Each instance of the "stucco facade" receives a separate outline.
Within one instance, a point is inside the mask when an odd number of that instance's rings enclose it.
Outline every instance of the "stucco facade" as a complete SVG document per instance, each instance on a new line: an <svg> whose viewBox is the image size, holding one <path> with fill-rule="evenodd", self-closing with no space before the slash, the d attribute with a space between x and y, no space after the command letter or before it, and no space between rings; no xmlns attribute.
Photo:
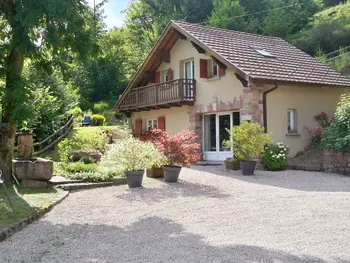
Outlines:
<svg viewBox="0 0 350 263"><path fill-rule="evenodd" d="M274 142L283 142L291 147L290 155L293 156L299 151L303 150L308 143L309 139L309 135L307 131L304 127L305 125L311 128L317 127L317 123L313 118L314 115L323 111L332 116L339 101L341 95L348 92L348 89L336 87L322 88L319 86L311 86L293 85L289 86L283 85L279 85L279 88L267 95L267 127L268 131L272 136ZM287 113L288 109L296 109L296 124L297 132L294 134L288 134L287 129L288 118Z"/></svg>

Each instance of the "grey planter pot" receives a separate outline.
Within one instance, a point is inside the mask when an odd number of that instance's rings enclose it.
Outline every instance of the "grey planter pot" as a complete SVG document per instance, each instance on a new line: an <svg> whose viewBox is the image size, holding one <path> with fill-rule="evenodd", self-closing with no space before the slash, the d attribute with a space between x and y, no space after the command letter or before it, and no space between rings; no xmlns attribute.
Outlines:
<svg viewBox="0 0 350 263"><path fill-rule="evenodd" d="M144 172L142 169L141 171L125 172L126 177L129 188L137 188L142 186L142 184Z"/></svg>
<svg viewBox="0 0 350 263"><path fill-rule="evenodd" d="M164 181L167 182L177 182L179 177L180 172L181 172L182 167L178 166L163 166L164 176Z"/></svg>
<svg viewBox="0 0 350 263"><path fill-rule="evenodd" d="M256 161L240 161L241 171L242 169L242 175L254 175L255 168L257 163Z"/></svg>

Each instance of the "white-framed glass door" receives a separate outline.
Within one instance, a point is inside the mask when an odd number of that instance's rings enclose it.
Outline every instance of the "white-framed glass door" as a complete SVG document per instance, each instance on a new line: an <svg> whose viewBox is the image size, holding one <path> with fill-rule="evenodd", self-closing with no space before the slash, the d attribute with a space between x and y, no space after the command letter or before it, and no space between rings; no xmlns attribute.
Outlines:
<svg viewBox="0 0 350 263"><path fill-rule="evenodd" d="M193 89L190 88L193 87L193 82L195 74L194 61L195 60L191 60L189 61L185 61L184 64L184 78L186 79L186 83L184 86L184 91L185 99L188 98L192 98L193 96Z"/></svg>
<svg viewBox="0 0 350 263"><path fill-rule="evenodd" d="M227 158L232 157L232 153L230 148L224 147L223 142L225 140L230 140L230 134L226 131L235 125L239 125L239 112L223 112L221 113L209 114L205 114L203 118L203 139L204 159L210 161L222 161Z"/></svg>

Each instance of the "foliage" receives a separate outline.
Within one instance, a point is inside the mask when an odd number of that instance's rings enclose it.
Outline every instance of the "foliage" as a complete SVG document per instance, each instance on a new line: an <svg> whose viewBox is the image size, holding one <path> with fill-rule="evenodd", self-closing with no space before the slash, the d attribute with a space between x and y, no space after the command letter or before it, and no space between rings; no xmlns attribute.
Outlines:
<svg viewBox="0 0 350 263"><path fill-rule="evenodd" d="M109 107L108 103L104 101L100 101L100 102L95 103L92 109L94 113L101 114L102 114L109 109Z"/></svg>
<svg viewBox="0 0 350 263"><path fill-rule="evenodd" d="M88 156L83 156L80 160L80 162L83 162L85 164L91 164L95 163L95 160L92 158Z"/></svg>
<svg viewBox="0 0 350 263"><path fill-rule="evenodd" d="M80 116L84 115L83 114L83 113L82 109L78 106L75 107L68 111L69 114L73 115L74 118Z"/></svg>
<svg viewBox="0 0 350 263"><path fill-rule="evenodd" d="M159 129L152 130L153 135L152 139L157 148L166 158L169 165L173 166L177 164L181 165L186 166L199 160L200 156L198 152L200 145L196 143L197 135L192 131L188 130L184 130L177 134L171 135Z"/></svg>
<svg viewBox="0 0 350 263"><path fill-rule="evenodd" d="M91 116L92 120L92 125L95 126L103 126L105 124L106 118L102 115L98 114L94 114Z"/></svg>
<svg viewBox="0 0 350 263"><path fill-rule="evenodd" d="M130 137L119 140L117 144L113 144L106 152L105 156L103 158L103 162L114 162L121 167L123 171L137 171L151 168L154 166L162 166L166 160L164 155L159 152L152 142L143 142L133 137L129 136Z"/></svg>
<svg viewBox="0 0 350 263"><path fill-rule="evenodd" d="M246 12L244 8L240 4L238 0L214 0L213 3L214 8L211 15L208 20L211 26L235 30L245 31L247 24L243 16ZM232 18L238 16L242 16L238 18Z"/></svg>
<svg viewBox="0 0 350 263"><path fill-rule="evenodd" d="M70 173L74 173L87 172L96 171L97 169L97 165L93 163L90 163L86 164L83 162L74 162L72 163L66 163L62 164L63 169L67 172Z"/></svg>
<svg viewBox="0 0 350 263"><path fill-rule="evenodd" d="M119 169L119 170L115 168L115 165L112 167L104 163L94 164L82 165L78 163L71 163L67 164L61 163L54 163L54 174L57 175L63 176L70 179L77 180L83 180L89 182L110 182L114 180L112 179L123 177L123 171Z"/></svg>
<svg viewBox="0 0 350 263"><path fill-rule="evenodd" d="M246 161L252 160L258 157L262 151L265 145L271 142L270 135L266 134L263 127L258 124L254 124L244 121L238 126L232 127L230 132L233 139L232 146L233 155L234 155L236 159Z"/></svg>
<svg viewBox="0 0 350 263"><path fill-rule="evenodd" d="M306 145L306 149L316 148L320 146L321 145L321 141L323 137L324 129L330 126L332 120L330 116L329 116L324 112L322 110L322 112L313 116L314 120L318 123L318 126L317 126L312 129L305 125L303 129L306 129L309 134L309 142L307 146Z"/></svg>
<svg viewBox="0 0 350 263"><path fill-rule="evenodd" d="M333 149L340 152L350 152L350 94L345 94L341 96L341 99L338 105L333 119L329 127L325 128L323 137L322 142L323 147L329 149Z"/></svg>
<svg viewBox="0 0 350 263"><path fill-rule="evenodd" d="M338 5L327 9L314 15L309 24L300 32L294 35L290 38L290 42L313 56L320 48L323 52L328 53L338 50L342 47L349 46L350 44L350 27L348 26L350 23L350 2Z"/></svg>
<svg viewBox="0 0 350 263"><path fill-rule="evenodd" d="M282 142L278 142L277 144L271 144L266 147L262 154L263 160L265 167L269 170L276 171L283 170L287 164L287 159L289 150L289 146L285 146Z"/></svg>
<svg viewBox="0 0 350 263"><path fill-rule="evenodd" d="M105 151L105 147L107 140L105 133L101 129L79 128L75 133L71 139L66 138L58 144L58 154L61 161L66 163L69 162L71 155L73 151L77 151L92 152L99 151L103 153Z"/></svg>

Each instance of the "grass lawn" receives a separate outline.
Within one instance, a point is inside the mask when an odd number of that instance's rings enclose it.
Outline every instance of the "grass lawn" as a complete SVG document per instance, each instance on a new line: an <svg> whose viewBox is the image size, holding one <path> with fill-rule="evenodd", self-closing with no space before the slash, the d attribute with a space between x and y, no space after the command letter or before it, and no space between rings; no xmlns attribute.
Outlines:
<svg viewBox="0 0 350 263"><path fill-rule="evenodd" d="M63 197L67 193L61 189L51 188L50 187L41 189L32 189L24 188L20 186L8 187L10 197L13 204L15 210L15 214L13 214L10 206L7 200L3 187L0 184L0 230L7 227L14 225L24 219L49 206Z"/></svg>

